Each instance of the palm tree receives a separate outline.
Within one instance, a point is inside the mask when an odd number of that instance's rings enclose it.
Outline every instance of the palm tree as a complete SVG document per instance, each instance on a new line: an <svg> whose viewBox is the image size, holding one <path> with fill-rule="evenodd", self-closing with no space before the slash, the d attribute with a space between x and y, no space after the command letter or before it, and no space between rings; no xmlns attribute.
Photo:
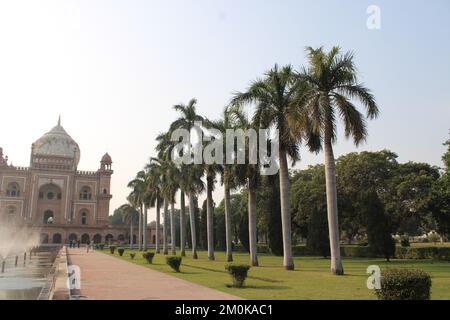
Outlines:
<svg viewBox="0 0 450 320"><path fill-rule="evenodd" d="M214 247L214 228L213 217L214 207L213 198L212 194L214 189L217 166L211 165L207 165L205 164L204 168L206 176L206 182L207 204L207 241L208 255L208 259L212 261L215 260Z"/></svg>
<svg viewBox="0 0 450 320"><path fill-rule="evenodd" d="M279 142L278 147L280 167L280 190L282 223L284 256L284 267L288 270L294 270L294 265L292 254L291 229L290 186L287 157L289 156L294 164L299 159L298 148L301 137L296 134L297 130L291 130L292 123L297 123L301 121L298 117L297 103L298 97L298 93L301 89L300 82L296 80L295 72L293 71L291 66L282 67L280 71L276 64L273 69L267 72L264 79L254 81L245 93L235 93L231 103L232 105L239 106L243 104L256 104L256 109L253 121L258 127L263 128L275 127L279 133Z"/></svg>
<svg viewBox="0 0 450 320"><path fill-rule="evenodd" d="M149 182L147 186L147 190L150 196L150 207L156 207L156 219L155 252L160 254L160 210L162 202L161 181L161 174L160 164L157 159L151 158L149 163L144 167L148 170L149 178Z"/></svg>
<svg viewBox="0 0 450 320"><path fill-rule="evenodd" d="M186 206L185 203L185 196L188 191L187 179L189 172L189 167L183 164L179 167L179 176L180 198L180 252L181 256L186 256L185 249L185 242L186 244L185 235L186 230L184 218L185 219Z"/></svg>
<svg viewBox="0 0 450 320"><path fill-rule="evenodd" d="M346 137L352 136L354 143L358 146L367 136L366 124L364 117L353 104L352 100L359 100L365 108L367 118L372 119L376 118L379 113L375 99L370 90L358 82L355 65L354 64L352 51L342 55L339 47L333 47L328 53L324 52L322 47L315 49L307 47L309 63L308 67L303 69L299 76L300 80L305 82L311 88L303 105L311 120L311 129L313 133L320 137L320 149L323 145L325 160L326 187L328 220L331 255L331 270L333 274L340 275L344 273L340 253L340 244L338 217L335 162L332 145L336 140L336 117L339 116L343 122Z"/></svg>
<svg viewBox="0 0 450 320"><path fill-rule="evenodd" d="M246 163L238 165L234 167L235 183L247 187L248 195L248 211L249 233L249 241L250 263L251 266L259 266L257 255L257 197L256 199L257 190L260 180L260 173L259 167L261 163L258 158L258 164L251 164L249 156L249 141L246 141L246 148L245 152L246 156ZM234 107L229 110L230 115L232 115L236 123L237 127L243 130L257 129L247 118L241 107Z"/></svg>
<svg viewBox="0 0 450 320"><path fill-rule="evenodd" d="M128 183L128 187L132 188L133 190L130 195L130 199L134 205L140 209L139 222L139 229L138 236L139 234L138 246L139 251L143 249L146 250L147 246L147 240L146 236L147 226L147 219L146 208L148 201L147 187L148 181L148 174L144 171L139 171L134 179Z"/></svg>
<svg viewBox="0 0 450 320"><path fill-rule="evenodd" d="M124 204L118 208L119 212L121 212L123 221L130 224L130 249L132 249L134 244L133 225L139 218L139 213L129 202L128 204Z"/></svg>
<svg viewBox="0 0 450 320"><path fill-rule="evenodd" d="M234 117L230 111L230 107L226 107L223 112L221 119L213 121L205 119L206 128L218 130L221 134L222 143L224 147L223 150L223 159L220 171L217 167L216 171L221 173L221 178L224 189L225 224L226 242L226 251L227 261L229 262L233 261L232 252L232 237L231 214L232 216L231 207L231 191L233 184L233 174L232 174L234 166L226 162L226 133L227 129L236 129L237 125Z"/></svg>
<svg viewBox="0 0 450 320"><path fill-rule="evenodd" d="M202 189L201 176L199 178L199 171L196 165L190 164L189 163L186 184L183 188L183 192L188 192L189 200L190 230L191 229L192 254L194 259L198 258L197 254L196 235L195 217L194 198ZM196 107L197 99L191 99L187 105L183 104L175 105L173 109L182 115L171 124L170 133L177 129L184 129L189 132L196 127L196 122L203 121L202 117L196 113ZM186 142L186 152L192 156L192 144L189 136L189 141Z"/></svg>

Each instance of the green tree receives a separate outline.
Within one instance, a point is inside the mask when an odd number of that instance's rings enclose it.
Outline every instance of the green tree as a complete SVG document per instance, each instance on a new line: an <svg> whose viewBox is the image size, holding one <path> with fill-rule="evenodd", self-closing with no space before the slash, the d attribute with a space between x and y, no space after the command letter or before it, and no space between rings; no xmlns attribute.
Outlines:
<svg viewBox="0 0 450 320"><path fill-rule="evenodd" d="M390 257L394 256L395 250L395 242L391 235L389 222L384 210L384 206L376 193L372 191L366 192L362 191L360 195L361 199L360 203L366 204L361 209L366 219L368 241L371 252L375 255L383 255L388 262Z"/></svg>
<svg viewBox="0 0 450 320"><path fill-rule="evenodd" d="M307 48L309 63L308 68L304 69L300 75L300 79L309 85L309 93L304 105L307 113L312 123L311 130L316 136L320 136L325 156L326 187L328 220L331 254L331 270L333 274L340 275L344 273L340 252L340 239L339 232L335 161L333 151L333 145L336 141L336 118L340 117L344 124L346 138L352 136L354 143L358 145L365 140L367 133L364 117L357 109L352 101L358 99L365 107L369 120L378 116L378 109L374 98L370 91L358 82L352 52L341 55L339 47L334 47L327 53L321 48L315 49Z"/></svg>

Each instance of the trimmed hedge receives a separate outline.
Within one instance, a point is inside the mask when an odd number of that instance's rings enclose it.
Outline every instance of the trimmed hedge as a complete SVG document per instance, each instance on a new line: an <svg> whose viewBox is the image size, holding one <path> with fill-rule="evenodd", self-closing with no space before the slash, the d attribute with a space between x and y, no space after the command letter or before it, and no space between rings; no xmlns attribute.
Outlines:
<svg viewBox="0 0 450 320"><path fill-rule="evenodd" d="M231 276L233 280L233 286L237 288L242 288L249 271L250 267L249 265L237 264L226 264L225 268Z"/></svg>
<svg viewBox="0 0 450 320"><path fill-rule="evenodd" d="M450 247L437 247L433 246L427 247L406 247L396 246L395 258L400 259L414 259L421 260L428 259L444 261L450 261ZM343 245L341 248L341 255L345 257L374 258L384 258L381 256L373 253L369 246L359 245ZM293 256L314 256L314 254L310 252L306 246L302 245L296 245L292 247ZM258 253L269 254L271 253L267 245L258 245ZM235 249L239 249L238 245Z"/></svg>
<svg viewBox="0 0 450 320"><path fill-rule="evenodd" d="M119 256L123 256L123 255L125 251L125 249L123 248L119 248L117 249Z"/></svg>
<svg viewBox="0 0 450 320"><path fill-rule="evenodd" d="M150 264L152 264L153 259L155 255L155 253L151 252L144 252L142 255L143 258Z"/></svg>
<svg viewBox="0 0 450 320"><path fill-rule="evenodd" d="M446 261L450 261L450 247L410 247L406 248L400 247L396 247L396 257L400 259L428 259Z"/></svg>
<svg viewBox="0 0 450 320"><path fill-rule="evenodd" d="M116 247L117 246L109 246L110 252L112 254L114 254Z"/></svg>
<svg viewBox="0 0 450 320"><path fill-rule="evenodd" d="M432 283L430 275L422 270L416 269L388 269L383 272L381 278L381 289L374 290L379 300L430 300L431 287Z"/></svg>
<svg viewBox="0 0 450 320"><path fill-rule="evenodd" d="M182 258L180 257L174 256L170 256L172 257L166 257L166 262L171 268L177 272L180 272L180 268L182 260Z"/></svg>

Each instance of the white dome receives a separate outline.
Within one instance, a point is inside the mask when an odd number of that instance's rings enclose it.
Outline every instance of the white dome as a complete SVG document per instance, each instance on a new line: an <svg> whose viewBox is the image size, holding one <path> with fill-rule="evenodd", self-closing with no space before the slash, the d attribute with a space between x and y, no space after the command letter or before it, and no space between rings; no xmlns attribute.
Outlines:
<svg viewBox="0 0 450 320"><path fill-rule="evenodd" d="M78 144L71 138L60 124L58 120L58 124L48 132L40 138L33 144L32 155L45 156L56 156L60 157L71 158L75 160L75 166L77 166L80 158L80 150Z"/></svg>

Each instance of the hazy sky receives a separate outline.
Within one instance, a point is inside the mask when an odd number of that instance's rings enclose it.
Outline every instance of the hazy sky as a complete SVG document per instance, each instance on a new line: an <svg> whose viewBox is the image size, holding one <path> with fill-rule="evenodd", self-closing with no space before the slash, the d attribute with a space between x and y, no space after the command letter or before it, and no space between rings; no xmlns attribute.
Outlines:
<svg viewBox="0 0 450 320"><path fill-rule="evenodd" d="M354 50L361 79L375 93L382 115L369 124L369 139L358 150L341 136L336 147L336 156L352 151L390 149L398 153L400 161L423 161L440 166L450 123L450 2L446 0L420 1L341 1L263 1L257 0L125 1L42 1L0 0L0 145L15 165L28 165L31 144L56 124L59 113L66 131L79 143L81 150L80 170L97 170L102 155L108 151L114 160L111 211L124 202L128 192L126 184L154 153L155 136L166 129L176 116L171 106L197 96L199 113L211 118L218 117L234 90L244 90L249 82L277 63L299 66L305 62L304 46L340 46L345 50ZM381 8L381 30L370 30L366 27L367 7L373 3ZM312 155L303 150L300 168L322 161L323 155ZM216 202L221 200L219 188L215 193Z"/></svg>

